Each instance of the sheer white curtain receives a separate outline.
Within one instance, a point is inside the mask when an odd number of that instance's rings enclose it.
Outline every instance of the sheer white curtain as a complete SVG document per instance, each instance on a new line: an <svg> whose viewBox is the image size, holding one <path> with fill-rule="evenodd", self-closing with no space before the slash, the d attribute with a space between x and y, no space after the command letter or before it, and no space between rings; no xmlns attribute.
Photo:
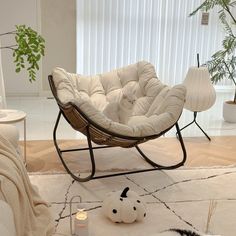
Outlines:
<svg viewBox="0 0 236 236"><path fill-rule="evenodd" d="M196 59L196 54L200 53L200 63L207 61L213 53L221 47L221 42L223 38L223 33L218 20L217 9L210 13L209 25L201 25L201 14L191 17L188 16L195 8L201 4L202 0L77 0L77 73L92 74L104 72L119 67L141 60L147 60L154 64L159 78L165 83L171 85L179 83L183 81L189 67L197 64Z"/></svg>
<svg viewBox="0 0 236 236"><path fill-rule="evenodd" d="M1 48L0 50L0 109L6 108L6 104L5 89L3 76L2 67L2 63L1 52ZM0 48L1 46L1 40L0 42Z"/></svg>

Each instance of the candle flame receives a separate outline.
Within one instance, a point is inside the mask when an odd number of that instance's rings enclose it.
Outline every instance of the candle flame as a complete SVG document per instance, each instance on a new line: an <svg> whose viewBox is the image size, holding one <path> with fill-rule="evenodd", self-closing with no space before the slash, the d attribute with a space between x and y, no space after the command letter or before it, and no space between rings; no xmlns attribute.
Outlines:
<svg viewBox="0 0 236 236"><path fill-rule="evenodd" d="M76 214L76 219L81 220L86 220L88 216L87 217L87 212L84 211L84 209L78 209L78 212Z"/></svg>

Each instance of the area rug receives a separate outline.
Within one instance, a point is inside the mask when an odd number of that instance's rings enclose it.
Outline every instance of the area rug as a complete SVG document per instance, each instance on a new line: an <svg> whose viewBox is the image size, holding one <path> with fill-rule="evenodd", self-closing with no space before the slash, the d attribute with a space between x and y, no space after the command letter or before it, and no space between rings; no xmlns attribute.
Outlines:
<svg viewBox="0 0 236 236"><path fill-rule="evenodd" d="M201 167L224 166L235 165L236 161L236 149L235 145L236 141L236 136L218 136L216 137L211 137L212 141L210 143L206 137L200 137L184 138L184 140L188 156L184 167ZM37 141L27 141L27 170L30 172L43 172L48 173L57 172L65 172L57 154L52 140L41 140ZM143 160L135 149L109 148L111 149L95 150L95 158L97 166L97 170L101 171L105 171L133 169L138 169L146 167L150 167ZM178 140L175 138L169 138L164 137L144 143L140 146L145 153L154 161L166 165L177 162L182 158L182 154L180 148ZM89 160L87 151L71 153L66 153L66 160L71 169L77 171L85 172L90 170ZM87 143L86 140L61 140L60 143L61 147L65 149L71 148L86 147Z"/></svg>
<svg viewBox="0 0 236 236"><path fill-rule="evenodd" d="M171 228L185 229L197 232L202 234L214 235L235 236L236 232L236 226L235 222L236 216L236 168L224 168L179 169L168 171L160 171L135 174L104 179L98 179L83 183L79 183L73 180L66 174L30 174L30 178L32 183L37 186L42 197L50 203L52 213L55 220L56 231L56 235L70 235L70 217L69 210L70 206L69 202L72 197L77 195L81 196L84 206L88 212L89 224L89 236L137 236L150 235L154 236ZM128 187L139 194L147 204L147 215L143 222L138 222L130 224L117 223L112 223L102 214L101 209L102 202L108 192L122 189ZM78 205L78 198L72 204L72 213L74 214Z"/></svg>

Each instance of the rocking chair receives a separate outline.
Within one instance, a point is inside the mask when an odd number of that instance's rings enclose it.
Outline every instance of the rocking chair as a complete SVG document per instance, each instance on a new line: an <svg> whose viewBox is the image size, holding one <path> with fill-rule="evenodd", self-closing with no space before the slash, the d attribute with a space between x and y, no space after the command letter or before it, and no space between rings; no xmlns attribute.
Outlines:
<svg viewBox="0 0 236 236"><path fill-rule="evenodd" d="M118 69L106 73L93 76L85 76L66 72L63 68L54 68L52 75L49 75L49 83L53 94L59 107L59 113L55 125L53 133L53 138L56 149L62 163L67 172L76 180L80 182L84 182L93 179L150 171L175 169L181 166L185 163L187 155L181 133L177 122L182 112L185 100L186 90L183 85L177 85L171 88L161 83L157 76L153 65L143 61ZM96 169L95 159L93 150L102 148L117 147L117 146L125 148L135 147L141 155L152 167L148 168L109 174L95 175ZM179 163L167 166L158 164L147 157L141 150L138 145L149 140L157 138L163 135L173 127L175 125L183 155L182 159ZM110 102L118 101L122 93L122 89L127 86L135 89L137 99L134 106L133 114L126 125L111 120L102 113L105 106ZM62 114L71 127L87 136L88 148L68 149L62 150L59 146L57 140L57 129ZM91 165L91 171L85 178L72 172L63 157L64 152L89 150ZM103 146L93 147L92 142Z"/></svg>

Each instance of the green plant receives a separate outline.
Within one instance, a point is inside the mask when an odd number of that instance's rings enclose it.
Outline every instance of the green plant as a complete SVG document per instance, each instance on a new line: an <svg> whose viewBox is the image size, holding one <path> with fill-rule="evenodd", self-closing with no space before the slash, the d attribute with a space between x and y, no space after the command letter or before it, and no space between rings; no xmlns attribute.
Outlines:
<svg viewBox="0 0 236 236"><path fill-rule="evenodd" d="M29 77L29 81L31 82L36 80L36 70L39 70L39 66L38 63L44 54L45 44L45 40L35 31L31 28L24 25L17 25L15 31L5 32L7 33L0 34L0 36L12 34L13 35L15 35L15 40L16 44L14 45L0 47L0 49L9 49L13 50L13 56L15 65L16 63L16 67L15 71L18 73L25 68L28 72Z"/></svg>
<svg viewBox="0 0 236 236"><path fill-rule="evenodd" d="M199 10L208 11L217 6L219 7L218 16L221 23L225 32L225 36L222 42L222 48L216 52L211 56L211 60L207 61L206 64L208 68L211 75L211 79L214 84L220 81L225 78L232 80L235 87L235 90L233 102L236 104L236 49L236 37L235 30L232 29L232 26L236 27L236 17L232 14L232 10L236 5L236 1L228 0L205 0L202 4L193 11L190 15L191 16L195 15Z"/></svg>

